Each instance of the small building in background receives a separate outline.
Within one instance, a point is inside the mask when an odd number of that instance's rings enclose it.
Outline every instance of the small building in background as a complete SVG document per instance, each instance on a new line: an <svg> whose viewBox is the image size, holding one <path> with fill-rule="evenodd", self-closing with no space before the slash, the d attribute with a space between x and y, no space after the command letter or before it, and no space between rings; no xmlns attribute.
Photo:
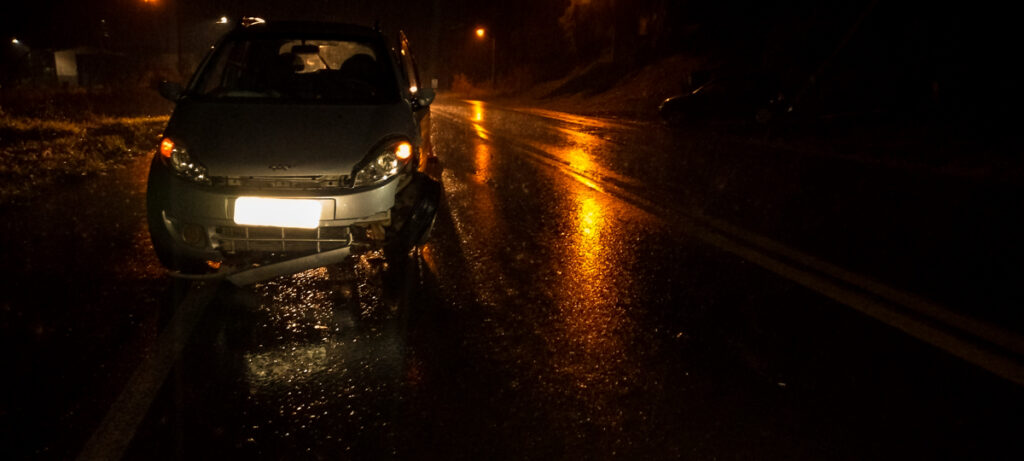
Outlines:
<svg viewBox="0 0 1024 461"><path fill-rule="evenodd" d="M124 83L125 71L129 64L125 54L89 47L79 47L54 52L56 79L61 86L100 87L116 86Z"/></svg>
<svg viewBox="0 0 1024 461"><path fill-rule="evenodd" d="M131 62L125 54L89 47L79 47L62 50L36 49L27 50L15 59L5 60L2 86L7 87L27 86L36 87L66 87L107 88L132 83L128 81L130 75L136 75L132 71L141 66Z"/></svg>
<svg viewBox="0 0 1024 461"><path fill-rule="evenodd" d="M54 52L55 68L57 81L60 85L73 86L78 86L79 80L79 75L76 54L73 49Z"/></svg>

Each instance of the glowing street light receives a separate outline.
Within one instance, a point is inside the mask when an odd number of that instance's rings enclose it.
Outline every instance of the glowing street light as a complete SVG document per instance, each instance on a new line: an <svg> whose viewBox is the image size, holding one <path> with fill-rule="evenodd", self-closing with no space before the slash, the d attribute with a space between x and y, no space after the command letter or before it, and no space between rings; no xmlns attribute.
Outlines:
<svg viewBox="0 0 1024 461"><path fill-rule="evenodd" d="M491 40L491 82L491 88L494 89L495 87L496 74L495 59L495 54L496 40L492 35ZM475 35L476 35L478 39L484 39L486 35L486 29L482 27L478 27L475 31Z"/></svg>
<svg viewBox="0 0 1024 461"><path fill-rule="evenodd" d="M15 45L21 44L21 42L16 38L12 38L11 43Z"/></svg>
<svg viewBox="0 0 1024 461"><path fill-rule="evenodd" d="M216 22L219 24L226 24L229 22L229 18L227 16L223 16Z"/></svg>

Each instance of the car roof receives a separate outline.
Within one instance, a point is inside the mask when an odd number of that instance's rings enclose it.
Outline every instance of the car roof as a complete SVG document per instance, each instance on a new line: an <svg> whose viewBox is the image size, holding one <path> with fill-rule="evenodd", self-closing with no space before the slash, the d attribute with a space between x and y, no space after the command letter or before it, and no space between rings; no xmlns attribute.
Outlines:
<svg viewBox="0 0 1024 461"><path fill-rule="evenodd" d="M284 35L297 36L331 36L364 37L370 39L380 39L384 38L381 32L372 28L359 25L344 23L307 21L266 21L268 22L244 26L240 26L233 30L229 35L233 37L275 37Z"/></svg>

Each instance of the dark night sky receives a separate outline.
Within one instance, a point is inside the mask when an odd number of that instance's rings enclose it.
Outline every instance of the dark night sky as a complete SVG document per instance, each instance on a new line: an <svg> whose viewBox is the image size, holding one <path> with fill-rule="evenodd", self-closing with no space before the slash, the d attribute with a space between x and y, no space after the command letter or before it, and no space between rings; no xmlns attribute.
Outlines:
<svg viewBox="0 0 1024 461"><path fill-rule="evenodd" d="M105 19L111 32L117 32L127 39L147 32L154 23L158 26L170 26L177 6L184 24L212 23L223 14L235 18L245 15L261 16L266 18L340 21L371 24L378 18L385 24L393 23L416 29L431 23L432 1L414 2L379 0L291 0L287 1L195 0L157 0L153 4L138 0L40 0L25 3L4 2L0 10L0 29L6 38L17 36L21 41L41 47L61 47L78 45L92 41L100 32L100 20ZM471 2L446 0L441 2L449 6L444 9L447 23L464 21L468 17L487 12L488 2L473 8L465 7Z"/></svg>
<svg viewBox="0 0 1024 461"><path fill-rule="evenodd" d="M58 48L97 44L104 31L117 40L143 40L165 28L173 27L174 10L178 7L184 28L207 27L217 31L211 23L223 14L233 18L245 15L256 15L269 18L334 20L370 24L379 18L387 29L404 28L422 42L432 29L436 5L442 39L455 37L478 24L492 25L501 37L528 26L558 29L557 19L569 4L571 0L528 0L509 2L495 2L463 0L425 0L417 2L384 0L154 0L155 4L148 4L141 0L24 0L3 2L0 8L0 34L6 41L15 35L27 45L39 48ZM762 38L768 33L795 55L802 51L795 47L813 48L815 43L834 41L872 1L825 2L805 0L754 1L736 0L701 2L682 0L645 0L638 3L662 5L674 23L700 23L704 31L715 40L739 49L754 49L764 45ZM959 46L976 47L976 52L986 56L990 50L1002 51L1016 29L1012 15L984 3L956 4L937 2L910 1L906 2L879 2L872 14L874 21L868 27L902 28L925 37L924 52L943 52ZM534 49L563 46L559 43L532 43ZM591 0L591 5L607 3L611 0Z"/></svg>
<svg viewBox="0 0 1024 461"><path fill-rule="evenodd" d="M428 0L417 2L380 0L152 0L157 3L146 3L142 0L40 0L19 4L5 1L0 8L0 36L8 47L12 37L17 37L25 46L34 49L60 49L81 46L106 48L131 54L174 51L175 42L176 17L180 17L184 49L199 53L228 27L214 23L222 15L234 20L242 16L260 16L269 19L288 19L338 21L372 25L379 20L385 31L393 32L404 28L420 54L429 54L433 30L438 30L439 42L465 39L476 25L492 23L492 18L497 16L497 3L462 0ZM559 1L546 1L555 6L552 15L564 8ZM552 20L551 27L558 27ZM542 3L535 0L526 3Z"/></svg>
<svg viewBox="0 0 1024 461"><path fill-rule="evenodd" d="M966 94L985 92L989 98L1017 93L1013 70L1017 56L1016 17L1001 4L900 1L853 0L841 2L802 0L757 1L753 0L694 1L684 0L590 0L586 8L616 17L620 37L634 28L640 11L662 11L664 25L657 33L663 36L653 57L680 52L747 61L751 64L805 76L827 59L865 11L871 12L831 67L833 78L845 78L851 82L872 81L877 88L893 87L889 80L908 76L917 83L936 78ZM558 20L571 0L527 0L503 2L472 0L424 0L417 2L382 0L183 0L157 0L155 5L139 0L23 0L19 3L8 1L0 6L0 36L8 48L14 35L28 47L39 49L84 46L102 47L133 54L173 51L176 7L180 12L184 49L200 53L225 29L214 22L221 16L257 15L271 19L309 19L352 22L370 25L378 18L386 31L406 30L423 65L473 72L485 54L470 33L477 25L487 26L498 40L498 73L522 66L563 72L592 58L571 50Z"/></svg>

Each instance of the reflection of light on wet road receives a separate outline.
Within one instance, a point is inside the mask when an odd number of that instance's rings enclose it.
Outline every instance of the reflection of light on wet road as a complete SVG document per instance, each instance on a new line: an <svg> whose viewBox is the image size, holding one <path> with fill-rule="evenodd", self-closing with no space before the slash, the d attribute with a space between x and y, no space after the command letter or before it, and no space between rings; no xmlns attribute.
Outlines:
<svg viewBox="0 0 1024 461"><path fill-rule="evenodd" d="M572 226L567 248L563 256L564 275L560 282L563 288L559 301L560 331L556 336L558 354L555 358L555 368L569 380L567 391L575 394L589 405L594 412L591 416L605 424L618 425L622 415L611 414L601 408L614 408L612 402L628 384L635 372L628 362L629 350L633 326L624 309L623 302L628 295L628 280L619 269L627 261L621 261L622 255L610 242L620 239L615 234L619 231L612 225L606 196L572 183L569 187L574 193L568 203Z"/></svg>
<svg viewBox="0 0 1024 461"><path fill-rule="evenodd" d="M616 353L615 349L621 346L613 334L617 323L622 321L621 314L614 305L614 299L606 297L612 290L612 272L604 240L608 238L605 213L596 197L584 193L575 197L575 229L572 235L567 268L569 273L566 281L571 285L566 291L572 296L563 303L562 311L570 340L584 348L581 356L590 360L575 364L576 371L603 372L604 364L612 361L604 355Z"/></svg>
<svg viewBox="0 0 1024 461"><path fill-rule="evenodd" d="M615 173L608 172L595 161L594 157L604 146L605 140L587 133L566 128L557 128L561 136L558 145L546 146L545 150L551 153L564 164L568 163L568 169L563 170L575 177L577 181L598 192L605 192L604 188L591 178L618 177Z"/></svg>
<svg viewBox="0 0 1024 461"><path fill-rule="evenodd" d="M474 177L477 182L484 183L491 178L491 152L490 147L487 143L477 142L474 151L474 161L475 173Z"/></svg>
<svg viewBox="0 0 1024 461"><path fill-rule="evenodd" d="M586 256L587 263L591 263L595 262L598 256L598 252L601 248L601 243L599 239L601 229L603 222L602 210L594 197L585 197L579 204L577 219L580 244L582 254Z"/></svg>
<svg viewBox="0 0 1024 461"><path fill-rule="evenodd" d="M487 130L485 129L481 126L477 124L473 124L474 129L476 132L478 137L485 140L489 139Z"/></svg>
<svg viewBox="0 0 1024 461"><path fill-rule="evenodd" d="M476 136L458 138L449 144L446 138L435 136L439 149L446 149L451 158L461 158L468 161L464 168L446 168L443 175L446 195L451 202L451 220L467 261L471 268L467 276L474 277L491 272L490 266L494 260L501 257L494 243L503 241L505 223L500 214L500 197L496 196L494 188L494 171L499 146L483 126L486 116L483 103L479 101L467 101L470 106L459 106L459 110L451 115L461 120L467 120ZM478 299L486 304L497 305L504 290L484 284L482 280L478 285Z"/></svg>
<svg viewBox="0 0 1024 461"><path fill-rule="evenodd" d="M571 148L565 151L564 156L565 160L569 162L570 169L569 172L579 181L590 188L600 192L605 191L602 187L584 175L584 173L594 170L596 167L592 159L585 149L581 148Z"/></svg>
<svg viewBox="0 0 1024 461"><path fill-rule="evenodd" d="M574 170L580 172L585 172L593 169L595 165L592 159L585 149L577 147L575 148L571 148L565 151L565 158L569 163L570 167Z"/></svg>
<svg viewBox="0 0 1024 461"><path fill-rule="evenodd" d="M445 187L455 233L452 244L437 251L451 254L450 246L458 246L455 261L464 260L462 267L439 258L439 279L466 278L467 305L479 306L480 326L466 336L484 338L479 346L518 378L508 385L517 391L537 389L540 408L529 409L537 416L567 424L569 439L595 430L615 438L636 414L623 400L649 389L643 333L632 317L639 283L631 273L636 256L630 251L638 219L647 224L647 216L603 191L611 174L601 169L611 142L596 135L533 122L533 118L471 102L445 108L443 120L439 147L447 148L454 167L445 170ZM526 131L511 137L511 126L523 124ZM483 139L475 126L492 128ZM523 177L538 176L536 182Z"/></svg>
<svg viewBox="0 0 1024 461"><path fill-rule="evenodd" d="M489 140L489 132L484 128L482 124L484 120L484 113L483 102L479 101L468 101L472 108L473 113L472 120L472 126L480 139Z"/></svg>
<svg viewBox="0 0 1024 461"><path fill-rule="evenodd" d="M605 188L598 184L606 180L612 180L617 183L640 187L648 187L648 184L620 173L618 168L609 166L611 160L608 155L621 149L621 145L591 132L594 128L572 125L553 127L547 136L515 140L536 149L525 153L543 161L554 160L561 164L556 166L574 176L578 181L595 190L605 193ZM630 158L626 162L642 161L642 153L638 153ZM594 121L595 126L601 127L600 121Z"/></svg>
<svg viewBox="0 0 1024 461"><path fill-rule="evenodd" d="M247 366L248 380L253 385L250 389L259 390L266 383L302 381L327 370L330 365L327 354L327 346L320 344L305 344L299 343L276 350L253 354L247 354L245 358Z"/></svg>
<svg viewBox="0 0 1024 461"><path fill-rule="evenodd" d="M592 362L576 364L597 371L603 368L603 363L613 362L614 358L601 356L614 352L618 342L614 334L618 323L623 322L622 313L615 305L617 292L613 282L618 277L614 261L606 247L606 242L612 232L607 225L607 217L598 197L588 191L584 190L574 198L574 228L570 238L570 246L565 262L568 274L563 281L566 285L565 292L568 296L562 302L563 319L568 330L569 340L584 348L582 357L593 358Z"/></svg>
<svg viewBox="0 0 1024 461"><path fill-rule="evenodd" d="M245 354L245 362L247 366L247 380L252 390L273 389L284 383L301 382L326 371L329 366L326 349L332 341L328 329L339 330L343 327L351 326L351 318L346 322L340 322L335 318L332 300L327 291L312 289L317 285L329 282L328 268L316 268L289 277L276 279L256 286L256 290L265 300L256 309L267 317L265 327L283 329L281 340L287 336L295 336L302 340L282 343L275 347L260 347ZM319 341L304 341L311 335L319 338Z"/></svg>
<svg viewBox="0 0 1024 461"><path fill-rule="evenodd" d="M358 290L351 285L367 282L354 275L362 260L353 262L353 267L320 268L254 285L253 305L244 307L253 311L252 339L242 349L242 386L246 393L244 434L251 444L273 446L282 440L313 431L340 444L352 443L345 435L377 430L388 425L387 406L378 405L393 398L397 384L402 377L403 338L389 328L362 329L359 308L351 297Z"/></svg>
<svg viewBox="0 0 1024 461"><path fill-rule="evenodd" d="M473 114L472 121L477 122L483 122L484 120L483 101L466 101L472 106Z"/></svg>

